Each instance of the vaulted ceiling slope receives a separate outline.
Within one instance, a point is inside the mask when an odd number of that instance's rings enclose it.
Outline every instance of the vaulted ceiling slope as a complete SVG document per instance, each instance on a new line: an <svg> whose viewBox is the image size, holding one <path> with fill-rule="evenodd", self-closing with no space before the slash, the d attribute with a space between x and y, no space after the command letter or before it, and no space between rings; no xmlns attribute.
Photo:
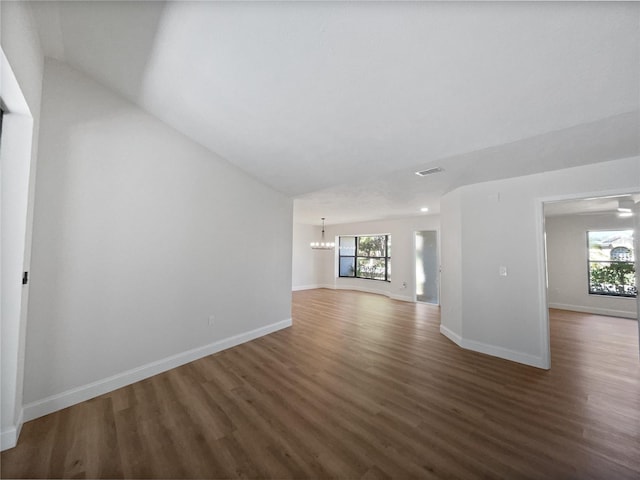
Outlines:
<svg viewBox="0 0 640 480"><path fill-rule="evenodd" d="M402 215L410 201L412 210L458 184L605 160L637 151L640 72L640 4L602 2L528 3L279 2L91 2L36 2L32 5L47 55L70 63L273 188L301 199L296 211L311 217L331 205L345 211L346 201L380 207L379 215ZM421 184L402 179L417 169L444 162L449 165L449 177ZM571 150L577 139L590 138L596 130L598 157ZM548 140L553 147L539 147Z"/></svg>

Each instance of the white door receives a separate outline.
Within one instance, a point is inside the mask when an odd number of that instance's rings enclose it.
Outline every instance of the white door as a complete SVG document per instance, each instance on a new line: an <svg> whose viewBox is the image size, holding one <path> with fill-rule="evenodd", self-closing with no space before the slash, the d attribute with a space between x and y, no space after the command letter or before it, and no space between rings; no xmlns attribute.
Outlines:
<svg viewBox="0 0 640 480"><path fill-rule="evenodd" d="M434 304L439 304L439 270L437 240L437 231L420 231L415 233L416 257L416 301Z"/></svg>

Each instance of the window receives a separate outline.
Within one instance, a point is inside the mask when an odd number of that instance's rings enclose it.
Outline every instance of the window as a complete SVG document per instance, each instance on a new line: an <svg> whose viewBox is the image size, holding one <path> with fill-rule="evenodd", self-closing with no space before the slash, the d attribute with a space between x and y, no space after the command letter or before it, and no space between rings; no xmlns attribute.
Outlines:
<svg viewBox="0 0 640 480"><path fill-rule="evenodd" d="M389 235L373 235L369 236L343 236L339 237L339 277L349 277L388 281L391 279L390 258L391 241Z"/></svg>
<svg viewBox="0 0 640 480"><path fill-rule="evenodd" d="M625 297L637 297L637 287L635 283L635 271L633 243L633 230L623 230L619 231L587 231L588 246L589 294Z"/></svg>

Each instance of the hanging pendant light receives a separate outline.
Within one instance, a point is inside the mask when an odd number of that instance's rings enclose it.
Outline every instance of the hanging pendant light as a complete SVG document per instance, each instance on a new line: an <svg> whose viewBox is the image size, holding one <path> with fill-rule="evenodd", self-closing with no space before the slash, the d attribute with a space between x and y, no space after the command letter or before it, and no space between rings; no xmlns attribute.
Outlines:
<svg viewBox="0 0 640 480"><path fill-rule="evenodd" d="M325 217L322 217L322 227L321 242L310 242L310 246L312 249L331 250L335 248L335 242L326 242L325 239L325 224L324 226Z"/></svg>

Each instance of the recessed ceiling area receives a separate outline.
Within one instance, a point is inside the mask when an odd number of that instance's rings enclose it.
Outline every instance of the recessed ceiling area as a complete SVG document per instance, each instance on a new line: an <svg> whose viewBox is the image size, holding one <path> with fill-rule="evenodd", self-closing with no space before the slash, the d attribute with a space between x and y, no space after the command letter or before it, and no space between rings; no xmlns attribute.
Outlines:
<svg viewBox="0 0 640 480"><path fill-rule="evenodd" d="M296 221L318 224L320 216L334 223L417 215L421 206L429 205L429 214L438 214L440 195L460 185L639 155L640 3L584 2L149 2L31 2L46 54L87 74L267 185L294 198ZM440 166L445 171L421 179L414 172Z"/></svg>

